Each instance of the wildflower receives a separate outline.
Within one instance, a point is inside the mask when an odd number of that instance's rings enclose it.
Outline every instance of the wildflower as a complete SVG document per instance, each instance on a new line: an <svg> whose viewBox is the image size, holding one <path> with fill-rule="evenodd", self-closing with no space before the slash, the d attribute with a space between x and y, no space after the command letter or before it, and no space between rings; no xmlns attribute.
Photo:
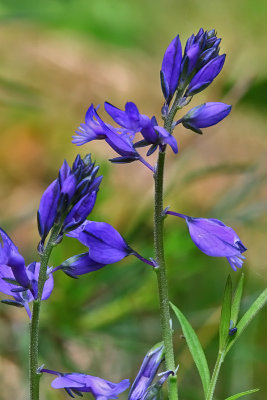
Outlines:
<svg viewBox="0 0 267 400"><path fill-rule="evenodd" d="M70 258L63 262L60 266L56 267L53 271L58 270L62 270L69 276L74 277L97 270L109 264L117 262L130 255L134 255L141 261L154 267L154 263L144 258L131 248L117 230L109 224L104 222L87 221L79 227L66 235L78 239L81 243L89 248L88 252L77 255Z"/></svg>
<svg viewBox="0 0 267 400"><path fill-rule="evenodd" d="M209 102L195 107L189 111L187 113L183 118L176 123L177 124L182 123L185 128L190 129L197 133L202 134L201 128L212 126L216 124L226 117L230 112L232 107L226 104L218 102Z"/></svg>
<svg viewBox="0 0 267 400"><path fill-rule="evenodd" d="M164 359L164 346L161 342L148 351L144 359L139 371L133 384L130 390L128 400L139 400L143 399L148 389L151 385L153 380L154 379L160 365Z"/></svg>
<svg viewBox="0 0 267 400"><path fill-rule="evenodd" d="M127 102L125 105L125 111L123 111L119 109L111 104L107 102L105 102L105 109L106 111L118 125L125 128L129 131L135 133L140 131L142 127L142 117L144 117L140 114L138 109L136 105L132 102Z"/></svg>
<svg viewBox="0 0 267 400"><path fill-rule="evenodd" d="M83 392L87 392L92 393L95 399L102 400L117 399L119 394L125 391L129 387L130 383L129 379L125 379L118 383L114 383L98 377L77 373L66 373L64 374L56 371L45 369L41 369L40 372L52 374L57 375L57 378L52 381L51 386L56 389L64 388L70 396L74 398L74 394L81 396Z"/></svg>
<svg viewBox="0 0 267 400"><path fill-rule="evenodd" d="M42 244L54 224L62 225L62 234L76 228L83 223L94 207L98 190L103 176L96 177L99 169L91 160L91 155L86 155L83 159L78 155L73 164L72 169L65 160L60 170L58 178L50 184L50 185L45 191L41 199L38 214L38 227L41 238Z"/></svg>
<svg viewBox="0 0 267 400"><path fill-rule="evenodd" d="M31 314L28 303L38 298L38 281L40 269L40 263L33 262L26 267L24 259L18 252L17 248L7 234L0 228L0 233L3 243L3 247L0 243L0 291L5 294L13 297L14 300L2 300L2 302L7 304L25 308L30 318L31 318ZM53 289L54 283L52 274L48 273L44 288L42 295L42 300L48 299Z"/></svg>
<svg viewBox="0 0 267 400"><path fill-rule="evenodd" d="M195 218L171 211L166 211L166 214L168 214L180 217L186 220L190 235L192 240L199 249L204 253L210 256L217 257L226 257L231 266L234 271L242 267L244 257L242 254L247 250L236 233L232 228L227 226L219 220L215 219L199 218Z"/></svg>

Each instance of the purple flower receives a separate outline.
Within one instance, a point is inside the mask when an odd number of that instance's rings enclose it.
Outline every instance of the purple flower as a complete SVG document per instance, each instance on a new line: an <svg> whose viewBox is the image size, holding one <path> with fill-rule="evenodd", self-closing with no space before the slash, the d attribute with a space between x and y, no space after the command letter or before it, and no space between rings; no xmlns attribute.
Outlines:
<svg viewBox="0 0 267 400"><path fill-rule="evenodd" d="M75 230L66 235L78 239L81 243L89 248L89 251L69 258L52 271L61 270L71 277L75 278L79 275L81 275L95 271L109 264L116 263L129 255L133 255L143 262L154 267L155 265L153 261L150 261L143 257L131 248L117 230L107 223L103 222L87 221Z"/></svg>
<svg viewBox="0 0 267 400"><path fill-rule="evenodd" d="M118 383L114 383L95 376L88 375L77 373L65 373L65 374L55 371L45 369L41 369L40 372L43 372L51 374L58 375L58 377L52 381L51 386L56 389L64 388L72 398L76 394L81 396L83 392L88 392L92 394L96 400L102 400L117 399L119 394L125 391L129 387L130 383L129 379L125 379Z"/></svg>
<svg viewBox="0 0 267 400"><path fill-rule="evenodd" d="M1 238L3 242L3 246L0 245L0 291L6 295L13 296L14 300L2 300L3 303L20 307L25 307L25 308L30 318L31 314L28 303L38 298L38 281L40 269L40 263L33 262L26 267L25 264L24 259L18 252L17 248L12 241L4 231L0 229ZM52 274L48 274L47 280L46 280L42 296L42 300L46 300L50 295L54 286Z"/></svg>
<svg viewBox="0 0 267 400"><path fill-rule="evenodd" d="M96 177L99 167L92 163L90 155L85 156L83 160L78 154L71 169L65 160L59 172L58 178L46 189L41 199L38 214L38 226L40 235L43 243L47 235L55 223L62 225L62 233L76 228L83 223L92 210L95 203L97 194L102 177Z"/></svg>
<svg viewBox="0 0 267 400"><path fill-rule="evenodd" d="M227 226L221 221L216 219L196 218L191 217L171 211L167 211L166 213L172 215L180 217L185 219L188 227L191 238L197 247L204 253L213 257L226 257L231 266L234 271L242 267L244 257L242 254L247 250L236 233L232 228Z"/></svg>
<svg viewBox="0 0 267 400"><path fill-rule="evenodd" d="M114 263L133 253L133 251L128 245L124 239L117 230L107 223L103 222L86 221L81 227L75 230L68 234L68 236L76 238L85 246L89 247L89 255L92 260L97 263L104 264L109 264Z"/></svg>
<svg viewBox="0 0 267 400"><path fill-rule="evenodd" d="M212 126L216 124L226 117L230 112L232 107L226 104L218 102L209 102L195 107L189 111L187 113L182 119L177 122L182 123L185 128L190 129L197 133L202 134L201 128Z"/></svg>
<svg viewBox="0 0 267 400"><path fill-rule="evenodd" d="M166 101L168 105L169 104L177 88L180 74L182 57L182 48L180 40L178 34L171 42L168 47L164 55L162 65L161 72L160 70L162 91Z"/></svg>
<svg viewBox="0 0 267 400"><path fill-rule="evenodd" d="M82 145L93 140L99 139L103 139L108 143L110 147L118 153L120 157L112 159L109 161L122 163L131 162L140 159L140 156L134 148L131 135L124 131L121 133L110 125L104 123L97 113L92 104L86 113L85 124L81 124L76 132L78 136L73 136L73 143L77 145ZM129 124L130 126L134 126L134 120L139 114L138 110L133 103L126 103L126 111L124 112L107 103L106 107L113 116L116 121L120 121L123 125L122 126Z"/></svg>
<svg viewBox="0 0 267 400"><path fill-rule="evenodd" d="M0 236L2 243L2 245L0 241L0 267L7 266L11 268L14 278L22 287L26 288L30 288L30 281L28 276L26 272L24 259L19 253L17 248L13 242L7 234L0 228Z"/></svg>
<svg viewBox="0 0 267 400"><path fill-rule="evenodd" d="M58 267L56 267L56 270L62 270L66 274L72 278L76 278L80 275L86 274L97 270L105 266L107 264L100 263L95 261L90 257L88 252L84 253L71 257L65 261Z"/></svg>
<svg viewBox="0 0 267 400"><path fill-rule="evenodd" d="M134 382L130 390L128 400L141 400L145 395L148 389L151 385L160 365L164 359L164 346L161 342L152 348L146 355Z"/></svg>
<svg viewBox="0 0 267 400"><path fill-rule="evenodd" d="M73 135L73 140L72 142L78 146L83 145L93 140L101 140L106 138L106 136L105 129L100 125L98 121L96 121L96 110L93 105L92 103L91 105L88 109L85 116L85 123L83 123L79 126L77 131L76 132L77 135Z"/></svg>
<svg viewBox="0 0 267 400"><path fill-rule="evenodd" d="M105 108L106 112L110 115L115 122L122 127L134 133L139 132L142 126L142 115L140 114L138 109L136 105L132 102L127 102L125 106L125 111L123 111L119 109L111 104L107 102L105 102Z"/></svg>
<svg viewBox="0 0 267 400"><path fill-rule="evenodd" d="M157 148L159 146L161 150L167 145L170 145L174 153L178 153L178 148L176 139L164 128L158 125L156 118L153 116L151 120L148 117L144 116L142 124L143 124L141 131L142 136L145 140L135 144L138 146L142 145L146 145L151 144L151 148L148 150L147 155L151 155Z"/></svg>
<svg viewBox="0 0 267 400"><path fill-rule="evenodd" d="M224 64L225 60L225 54L222 55L217 57L209 61L203 68L198 71L191 81L185 94L188 98L188 96L192 96L202 91L203 90L212 83L212 82L220 72Z"/></svg>

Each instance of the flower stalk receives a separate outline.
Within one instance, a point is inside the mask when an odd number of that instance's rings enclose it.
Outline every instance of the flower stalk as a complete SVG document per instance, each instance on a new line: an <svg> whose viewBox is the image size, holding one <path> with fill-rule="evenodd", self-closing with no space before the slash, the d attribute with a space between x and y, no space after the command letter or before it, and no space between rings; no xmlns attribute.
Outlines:
<svg viewBox="0 0 267 400"><path fill-rule="evenodd" d="M30 388L30 400L39 400L39 383L41 375L38 371L39 365L38 359L39 351L39 325L41 302L44 285L46 281L47 272L47 268L49 260L52 250L55 245L55 241L61 229L61 225L55 225L52 231L48 241L45 247L40 256L41 260L41 264L38 283L38 298L33 302L32 317L30 324L30 334L29 357Z"/></svg>

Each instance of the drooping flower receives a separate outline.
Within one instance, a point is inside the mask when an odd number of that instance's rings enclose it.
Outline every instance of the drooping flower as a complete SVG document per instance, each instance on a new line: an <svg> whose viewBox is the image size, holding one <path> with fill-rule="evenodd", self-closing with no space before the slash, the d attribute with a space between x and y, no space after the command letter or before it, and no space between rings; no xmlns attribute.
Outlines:
<svg viewBox="0 0 267 400"><path fill-rule="evenodd" d="M244 257L242 254L248 249L242 244L241 240L233 229L217 219L195 218L171 211L166 211L166 214L177 216L186 220L190 235L192 240L201 251L206 254L213 257L226 257L231 266L234 271L242 267Z"/></svg>
<svg viewBox="0 0 267 400"><path fill-rule="evenodd" d="M185 128L192 130L197 133L202 134L201 128L209 127L216 124L226 117L230 113L232 106L219 102L208 102L201 105L195 107L189 111L185 115L182 119L176 123L182 123Z"/></svg>
<svg viewBox="0 0 267 400"><path fill-rule="evenodd" d="M74 394L81 396L83 392L92 393L92 394L96 400L104 400L117 399L119 394L125 391L130 385L130 382L127 378L118 383L114 383L98 377L77 373L66 373L64 374L56 371L45 369L41 369L40 372L45 373L57 375L57 377L52 381L51 386L56 389L65 389L70 396L74 398Z"/></svg>
<svg viewBox="0 0 267 400"><path fill-rule="evenodd" d="M84 245L89 248L88 252L73 256L66 260L59 266L54 269L57 270L62 270L69 276L74 277L95 271L109 264L117 262L130 255L134 255L141 261L154 267L154 263L144 258L131 248L117 230L109 224L104 222L86 221L79 227L66 235L77 239Z"/></svg>
<svg viewBox="0 0 267 400"><path fill-rule="evenodd" d="M58 178L46 189L41 199L38 214L38 224L39 232L43 242L51 229L55 223L62 225L62 233L67 232L78 227L87 217L91 212L94 206L99 188L102 178L101 176L97 177L99 167L92 162L90 155L86 155L83 159L78 155L75 160L71 169L65 160L59 172Z"/></svg>
<svg viewBox="0 0 267 400"><path fill-rule="evenodd" d="M20 307L25 307L25 308L30 318L31 314L28 303L38 298L38 281L40 269L40 263L33 262L26 267L24 259L19 253L16 246L4 231L0 228L0 233L3 243L3 247L0 243L0 291L6 295L13 296L14 300L2 300L3 303ZM53 289L54 283L52 274L48 272L42 295L42 300L46 300L50 296Z"/></svg>
<svg viewBox="0 0 267 400"><path fill-rule="evenodd" d="M164 359L164 344L160 343L152 347L146 355L141 366L139 371L132 386L131 387L129 395L128 400L140 400L144 398L148 389L151 385L155 377L160 365Z"/></svg>

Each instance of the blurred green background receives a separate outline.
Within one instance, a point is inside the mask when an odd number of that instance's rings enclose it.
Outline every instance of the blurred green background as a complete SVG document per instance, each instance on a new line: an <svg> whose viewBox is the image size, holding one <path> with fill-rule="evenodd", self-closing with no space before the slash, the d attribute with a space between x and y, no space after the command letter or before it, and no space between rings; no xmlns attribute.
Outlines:
<svg viewBox="0 0 267 400"><path fill-rule="evenodd" d="M41 194L55 177L64 157L71 163L77 152L91 152L100 165L104 178L92 219L109 222L120 231L131 245L143 255L150 257L153 251L152 211L153 183L150 172L136 163L124 166L108 164L107 160L113 153L103 142L94 142L79 149L71 145L71 136L81 122L90 103L101 104L106 100L121 108L128 101L135 101L143 114L160 116L162 98L159 81L159 72L164 51L171 39L179 32L184 46L186 38L201 27L208 29L215 28L222 39L221 49L228 54L222 73L204 93L197 95L191 104L196 105L206 101L223 101L234 105L231 115L217 126L205 129L202 137L180 127L175 130L180 152L177 157L168 152L165 181L165 205L171 205L172 209L194 216L217 217L233 227L239 234L248 249L244 270L246 277L245 295L242 307L242 313L266 285L266 169L267 79L266 26L267 4L265 0L201 1L52 0L41 1L27 0L1 0L0 5L0 106L1 110L0 183L0 224L11 236L28 262L39 259L35 248L38 242L35 216ZM160 337L156 280L151 269L130 258L74 281L61 273L55 275L55 289L49 301L43 305L41 326L40 361L45 363L46 368L87 373L115 381L128 377L133 380L145 353ZM192 243L183 222L170 217L166 221L166 252L170 282L170 299L183 310L197 331L207 354L210 367L214 365L218 342L217 327L225 282L228 274L237 282L241 272L233 272L225 259L215 259L202 254ZM265 348L266 326L263 311L248 329L224 363L217 390L217 398L222 399L236 392L259 386L262 390L249 398L257 400L265 398L266 382ZM2 305L0 309L0 399L27 399L28 320L25 311ZM199 379L178 324L174 321L175 333L174 337L181 399L196 400L203 399ZM50 265L57 265L68 257L85 250L72 239L66 238L53 254ZM43 377L42 382L42 400L66 399L68 394L50 388L51 377Z"/></svg>

